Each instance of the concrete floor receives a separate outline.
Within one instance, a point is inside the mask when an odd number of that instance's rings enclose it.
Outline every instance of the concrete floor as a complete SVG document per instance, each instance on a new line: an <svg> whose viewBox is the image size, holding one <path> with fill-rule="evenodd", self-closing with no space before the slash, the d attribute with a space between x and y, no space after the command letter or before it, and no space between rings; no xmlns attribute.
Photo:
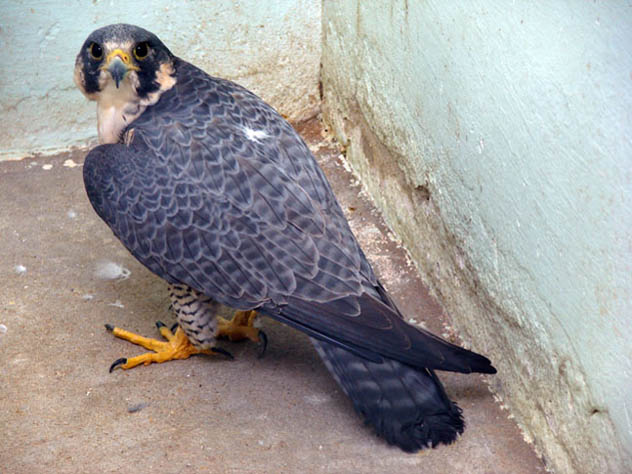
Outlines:
<svg viewBox="0 0 632 474"><path fill-rule="evenodd" d="M143 350L113 337L103 326L107 322L150 336L157 336L154 321L172 322L164 282L148 272L130 256L91 209L83 189L81 164L86 151L0 163L0 459L0 473L212 472L217 473L339 472L492 473L529 474L546 471L507 414L494 401L481 375L440 374L450 396L462 406L468 428L455 444L411 455L389 446L374 435L354 412L351 404L331 378L305 336L270 320L262 321L270 342L265 358L257 359L257 347L252 343L222 344L235 355L235 360L200 357L108 374L109 363L120 357L139 354ZM377 214L343 166L338 151L314 120L300 128L323 165L366 253L404 313L435 332L451 338L449 319L431 298ZM128 278L106 279L107 261L131 271Z"/></svg>

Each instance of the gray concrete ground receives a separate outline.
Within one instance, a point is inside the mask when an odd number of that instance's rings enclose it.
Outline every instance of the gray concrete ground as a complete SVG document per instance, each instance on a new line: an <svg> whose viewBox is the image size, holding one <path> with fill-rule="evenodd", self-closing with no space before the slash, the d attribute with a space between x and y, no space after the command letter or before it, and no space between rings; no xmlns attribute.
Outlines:
<svg viewBox="0 0 632 474"><path fill-rule="evenodd" d="M129 255L90 208L83 187L81 173L84 151L49 157L39 157L0 163L0 425L0 473L212 472L217 473L313 472L342 473L540 473L545 470L510 418L494 401L481 375L440 374L449 394L463 409L468 428L455 444L411 455L387 445L366 428L326 370L305 336L270 320L262 321L271 342L264 358L257 359L257 346L251 343L223 343L236 359L199 357L108 374L108 365L119 357L139 354L144 350L115 338L103 328L107 322L150 336L158 336L154 321L172 322L164 282L148 272ZM325 169L361 243L403 312L437 333L452 337L448 318L428 294L400 248L390 238L378 214L362 195L316 120L300 127ZM104 263L111 262L130 271L128 278L105 279Z"/></svg>

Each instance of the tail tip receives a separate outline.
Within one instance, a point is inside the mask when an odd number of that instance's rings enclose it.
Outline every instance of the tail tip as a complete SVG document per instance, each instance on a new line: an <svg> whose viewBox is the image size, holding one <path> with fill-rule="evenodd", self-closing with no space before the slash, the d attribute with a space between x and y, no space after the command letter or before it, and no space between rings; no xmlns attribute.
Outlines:
<svg viewBox="0 0 632 474"><path fill-rule="evenodd" d="M384 438L389 444L394 445L407 452L412 453L429 447L434 448L441 444L451 444L456 441L459 435L463 433L465 425L462 415L462 410L453 402L450 410L435 414L429 414L419 413L414 420L401 423L391 420L387 423L373 423L379 436Z"/></svg>

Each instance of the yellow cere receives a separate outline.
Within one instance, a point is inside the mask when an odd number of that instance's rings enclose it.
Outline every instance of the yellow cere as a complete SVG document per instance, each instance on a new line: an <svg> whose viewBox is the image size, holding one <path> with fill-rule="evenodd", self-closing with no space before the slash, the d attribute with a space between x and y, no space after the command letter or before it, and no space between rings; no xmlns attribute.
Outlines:
<svg viewBox="0 0 632 474"><path fill-rule="evenodd" d="M132 64L130 54L126 52L119 48L112 50L107 56L103 68L107 68L114 57L118 56L128 68L129 70L133 70L138 71L139 67Z"/></svg>

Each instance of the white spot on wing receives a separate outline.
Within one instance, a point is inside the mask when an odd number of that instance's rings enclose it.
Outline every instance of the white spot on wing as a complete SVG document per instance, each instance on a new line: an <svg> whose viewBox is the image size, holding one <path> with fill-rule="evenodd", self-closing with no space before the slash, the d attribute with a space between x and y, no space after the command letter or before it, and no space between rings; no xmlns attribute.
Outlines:
<svg viewBox="0 0 632 474"><path fill-rule="evenodd" d="M269 137L268 133L266 131L262 130L254 130L248 127L243 127L243 130L248 140L257 142L261 139L263 139Z"/></svg>

